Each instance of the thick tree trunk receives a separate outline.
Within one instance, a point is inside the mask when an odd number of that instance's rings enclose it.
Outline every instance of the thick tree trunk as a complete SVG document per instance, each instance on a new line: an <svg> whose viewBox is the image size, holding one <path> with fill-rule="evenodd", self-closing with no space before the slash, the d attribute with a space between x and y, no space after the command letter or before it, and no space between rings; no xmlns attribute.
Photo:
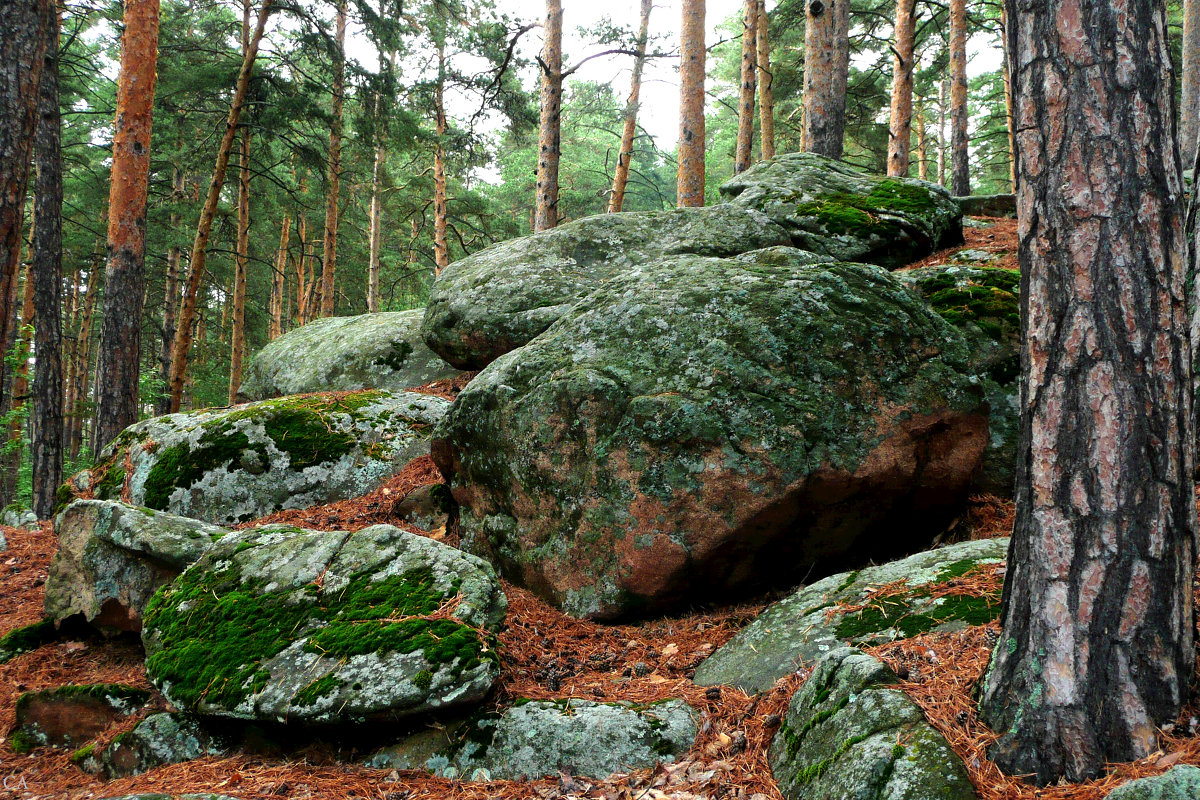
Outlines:
<svg viewBox="0 0 1200 800"><path fill-rule="evenodd" d="M645 63L645 53L648 41L649 18L653 5L653 0L641 0L640 19L637 46L638 54L635 58L633 69L630 94L626 105L621 143L608 208L608 213L618 213L622 210L633 152L634 141L636 133L642 75Z"/></svg>
<svg viewBox="0 0 1200 800"><path fill-rule="evenodd" d="M775 141L773 75L770 58L769 21L764 0L758 0L757 7L756 43L758 74L758 92L761 140L760 146L762 159L766 160L775 157Z"/></svg>
<svg viewBox="0 0 1200 800"><path fill-rule="evenodd" d="M443 140L446 134L446 108L443 95L446 82L446 55L445 44L439 40L437 47L438 71L437 85L434 90L434 104L433 112L437 117L435 132L438 138L433 147L433 275L438 276L450 263L450 244L445 236L450 225L450 211L446 204L446 147Z"/></svg>
<svg viewBox="0 0 1200 800"><path fill-rule="evenodd" d="M951 138L951 192L957 196L970 195L970 186L968 136L967 79L966 70L967 52L966 48L967 28L966 0L950 0L949 24L950 104Z"/></svg>
<svg viewBox="0 0 1200 800"><path fill-rule="evenodd" d="M270 320L268 336L268 340L272 341L282 335L283 331L284 303L286 288L286 272L288 265L288 251L291 223L291 215L285 212L281 225L280 240L272 276L270 304Z"/></svg>
<svg viewBox="0 0 1200 800"><path fill-rule="evenodd" d="M245 98L250 75L270 11L272 0L263 0L251 38L241 66L223 137L218 149L217 158L205 203L201 211L190 259L190 270L180 309L179 320L173 345L170 381L170 410L174 412L180 409L189 350L193 340L197 304L205 267L208 241L221 190L223 186L234 139Z"/></svg>
<svg viewBox="0 0 1200 800"><path fill-rule="evenodd" d="M985 721L1001 735L991 753L1003 770L1034 776L1040 783L1096 777L1109 762L1142 758L1157 749L1156 726L1177 718L1195 670L1193 596L1196 527L1182 211L1183 186L1172 118L1174 104L1164 7L1160 0L1022 3L1008 0L1016 114L1022 316L1025 332L1015 524L1006 578L1002 636L985 680L981 706ZM1137 142L1136 154L1114 158L1114 143Z"/></svg>
<svg viewBox="0 0 1200 800"><path fill-rule="evenodd" d="M734 174L741 173L751 166L753 159L753 141L757 62L757 32L758 0L745 0L743 12L743 26L738 115L738 126L735 147Z"/></svg>
<svg viewBox="0 0 1200 800"><path fill-rule="evenodd" d="M59 26L57 14L48 32L45 63L41 79L39 116L35 154L37 168L31 274L33 287L36 359L30 422L32 477L32 506L39 519L50 518L55 504L55 494L62 477L63 453L63 388L61 306L62 276L62 210L63 196L58 51Z"/></svg>
<svg viewBox="0 0 1200 800"><path fill-rule="evenodd" d="M159 17L159 0L126 0L122 41L122 61L119 75L110 195L107 258L103 310L96 379L96 441L101 447L138 419L142 311L145 289L145 242L152 117L156 72Z"/></svg>
<svg viewBox="0 0 1200 800"><path fill-rule="evenodd" d="M887 175L900 177L907 176L910 160L913 86L916 0L897 0L896 9L893 79L890 114Z"/></svg>
<svg viewBox="0 0 1200 800"><path fill-rule="evenodd" d="M562 35L563 13L561 0L546 0L546 19L544 27L544 44L541 56L541 103L535 213L533 228L535 232L555 227L558 223L559 165L561 153L562 54Z"/></svg>
<svg viewBox="0 0 1200 800"><path fill-rule="evenodd" d="M842 157L845 122L846 95L849 63L849 0L807 0L805 41L804 104L805 123L804 132L804 150L838 159Z"/></svg>
<svg viewBox="0 0 1200 800"><path fill-rule="evenodd" d="M1180 146L1184 169L1194 168L1198 136L1200 138L1200 0L1184 0L1182 63L1180 79L1181 87L1181 102L1179 128Z"/></svg>
<svg viewBox="0 0 1200 800"><path fill-rule="evenodd" d="M321 280L321 293L320 316L333 316L335 304L335 276L337 264L337 237L339 218L339 199L341 172L341 150L344 124L345 66L345 48L347 0L339 0L337 8L336 35L337 48L334 55L330 138L329 142L328 187L326 202L325 228Z"/></svg>
<svg viewBox="0 0 1200 800"><path fill-rule="evenodd" d="M241 386L245 345L245 319L247 267L249 242L250 208L250 153L251 137L249 129L243 129L239 168L237 235L235 258L235 271L232 296L231 348L230 377L228 389L228 400L230 404L236 403L238 390Z"/></svg>
<svg viewBox="0 0 1200 800"><path fill-rule="evenodd" d="M680 85L680 130L678 147L677 190L677 206L682 207L703 207L705 202L705 120L704 113L706 65L705 30L705 0L683 0L682 7Z"/></svg>

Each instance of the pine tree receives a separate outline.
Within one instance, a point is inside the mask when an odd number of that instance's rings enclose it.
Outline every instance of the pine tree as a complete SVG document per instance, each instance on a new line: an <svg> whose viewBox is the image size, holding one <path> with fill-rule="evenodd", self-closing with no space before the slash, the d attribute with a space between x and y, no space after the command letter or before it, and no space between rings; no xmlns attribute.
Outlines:
<svg viewBox="0 0 1200 800"><path fill-rule="evenodd" d="M804 150L838 159L842 158L846 116L846 98L849 64L849 0L810 0L806 7L804 95Z"/></svg>
<svg viewBox="0 0 1200 800"><path fill-rule="evenodd" d="M705 202L705 144L704 91L706 62L705 35L705 0L683 0L682 9L680 87L680 130L678 148L677 200L679 207L702 207Z"/></svg>

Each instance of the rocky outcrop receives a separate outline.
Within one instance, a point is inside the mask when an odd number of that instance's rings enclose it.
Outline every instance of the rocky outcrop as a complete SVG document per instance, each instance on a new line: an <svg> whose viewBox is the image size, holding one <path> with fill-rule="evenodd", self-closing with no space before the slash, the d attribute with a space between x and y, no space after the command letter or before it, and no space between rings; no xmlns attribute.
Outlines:
<svg viewBox="0 0 1200 800"><path fill-rule="evenodd" d="M988 622L999 617L999 597L959 596L933 596L932 586L952 581L980 567L1002 563L1007 556L1008 538L963 542L919 554L894 562L826 577L772 605L698 666L694 679L699 686L730 685L749 693L763 692L804 664L811 664L825 654L846 644L870 646L929 632ZM903 581L904 591L872 603L867 602L872 591Z"/></svg>
<svg viewBox="0 0 1200 800"><path fill-rule="evenodd" d="M973 800L977 798L962 761L954 752L944 738L926 722L919 708L901 690L891 687L897 677L877 659L847 647L831 652L815 665L811 676L795 694L768 753L771 770L786 800L812 800L816 798L887 798L891 800Z"/></svg>
<svg viewBox="0 0 1200 800"><path fill-rule="evenodd" d="M1200 796L1200 768L1188 765L1180 765L1163 774L1131 781L1116 788L1106 796L1105 800L1194 800Z"/></svg>
<svg viewBox="0 0 1200 800"><path fill-rule="evenodd" d="M963 196L954 198L959 205L964 215L998 217L1016 217L1016 195L1008 193L989 195L977 195Z"/></svg>
<svg viewBox="0 0 1200 800"><path fill-rule="evenodd" d="M809 571L919 549L938 531L938 519L962 502L986 444L986 408L961 335L885 270L858 264L774 265L678 256L609 279L533 342L493 363L467 386L436 431L432 452L459 503L462 546L499 564L506 575L576 616L606 619L651 612L693 599L716 603L742 591L798 580Z"/></svg>
<svg viewBox="0 0 1200 800"><path fill-rule="evenodd" d="M78 616L101 632L112 633L141 630L142 613L152 595L196 560L228 533L226 529L191 519L110 501L76 500L55 519L55 532L60 546L52 559L46 584L45 605L47 617L57 623Z"/></svg>
<svg viewBox="0 0 1200 800"><path fill-rule="evenodd" d="M962 213L957 202L940 186L912 179L874 176L831 158L811 153L788 153L754 165L720 187L721 194L736 204L761 213L787 230L795 247L847 261L862 261L892 268L903 266L942 248L962 242Z"/></svg>
<svg viewBox="0 0 1200 800"><path fill-rule="evenodd" d="M91 489L98 499L124 499L132 504L221 524L251 520L282 509L303 508L369 493L413 459L428 453L429 431L449 407L449 400L423 394L370 391L356 393L299 396L149 419L130 427L103 451L91 471Z"/></svg>
<svg viewBox="0 0 1200 800"><path fill-rule="evenodd" d="M291 331L269 343L250 360L238 395L247 400L258 400L281 396L318 392L375 389L397 391L456 376L460 372L444 362L424 344L420 327L426 311L420 308L411 310L319 319Z"/></svg>
<svg viewBox="0 0 1200 800"><path fill-rule="evenodd" d="M227 743L209 733L197 718L184 714L163 712L149 715L132 730L118 735L98 754L94 749L78 752L73 760L87 771L101 773L110 778L126 777L142 774L158 766L182 763L205 757L226 755L231 750Z"/></svg>
<svg viewBox="0 0 1200 800"><path fill-rule="evenodd" d="M499 628L507 603L491 568L479 559L437 542L384 524L351 533L310 531L282 526L266 526L229 535L151 600L143 626L147 676L178 709L205 715L296 724L347 723L394 719L480 701L490 689L498 671L496 653L489 632Z"/></svg>
<svg viewBox="0 0 1200 800"><path fill-rule="evenodd" d="M72 685L24 693L18 698L15 708L15 726L8 738L8 745L16 752L26 752L36 747L46 746L61 747L77 747L93 739L114 722L139 710L150 699L147 691L127 686L103 684L99 685Z"/></svg>

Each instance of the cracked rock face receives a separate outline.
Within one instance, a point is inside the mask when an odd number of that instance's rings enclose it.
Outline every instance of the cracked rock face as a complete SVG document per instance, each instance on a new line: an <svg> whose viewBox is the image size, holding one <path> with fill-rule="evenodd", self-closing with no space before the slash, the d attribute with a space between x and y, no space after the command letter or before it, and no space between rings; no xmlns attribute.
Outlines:
<svg viewBox="0 0 1200 800"><path fill-rule="evenodd" d="M927 723L918 707L901 690L890 687L898 678L878 660L852 648L841 648L826 655L814 668L812 674L793 697L787 713L768 753L771 771L787 800L832 800L851 797L863 800L973 800L977 797L962 762L942 736Z"/></svg>
<svg viewBox="0 0 1200 800"><path fill-rule="evenodd" d="M142 634L147 653L146 674L173 704L186 711L222 717L306 724L348 723L392 719L478 702L488 693L499 671L491 635L501 623L507 604L494 573L486 563L446 545L382 524L351 533L314 531L282 526L266 526L229 535L154 598L147 610Z"/></svg>

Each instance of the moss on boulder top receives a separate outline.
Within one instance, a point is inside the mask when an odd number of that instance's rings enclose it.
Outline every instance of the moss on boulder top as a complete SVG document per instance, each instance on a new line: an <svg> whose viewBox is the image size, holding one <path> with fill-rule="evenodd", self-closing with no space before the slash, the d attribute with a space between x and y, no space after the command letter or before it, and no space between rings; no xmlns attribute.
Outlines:
<svg viewBox="0 0 1200 800"><path fill-rule="evenodd" d="M220 524L247 521L282 509L307 507L368 493L415 458L428 453L428 433L450 404L442 398L407 392L364 391L355 393L294 396L229 407L156 417L131 426L106 447L90 471L92 491L98 499L124 499L134 504Z"/></svg>
<svg viewBox="0 0 1200 800"><path fill-rule="evenodd" d="M208 715L279 722L340 723L397 718L480 700L490 689L499 669L490 632L499 628L507 602L489 565L446 545L381 524L353 533L312 531L282 526L264 526L228 536L150 601L143 629L147 674L169 700L181 709Z"/></svg>
<svg viewBox="0 0 1200 800"><path fill-rule="evenodd" d="M426 346L421 336L421 325L425 310L419 309L320 319L293 330L274 340L251 358L238 394L241 398L252 400L314 392L378 389L397 391L458 375L459 371L443 361Z"/></svg>

